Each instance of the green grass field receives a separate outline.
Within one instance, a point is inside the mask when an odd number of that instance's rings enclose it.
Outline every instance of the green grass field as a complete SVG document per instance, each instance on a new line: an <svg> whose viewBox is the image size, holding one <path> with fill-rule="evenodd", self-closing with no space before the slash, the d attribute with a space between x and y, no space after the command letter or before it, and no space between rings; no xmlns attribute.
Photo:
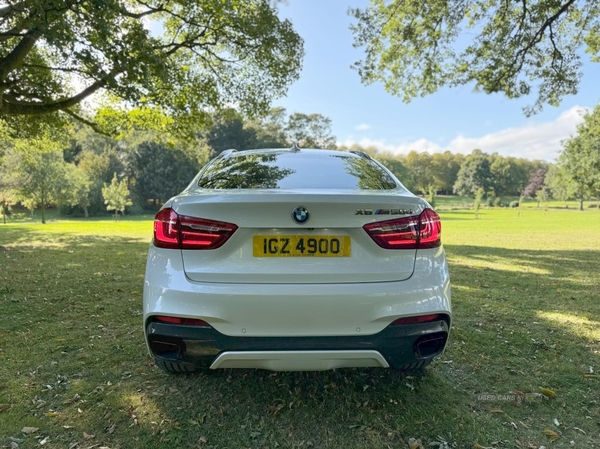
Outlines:
<svg viewBox="0 0 600 449"><path fill-rule="evenodd" d="M150 220L52 220L46 225L21 221L0 226L0 446L71 448L265 448L283 447L324 448L408 448L412 438L421 441L423 448L572 448L600 448L600 213L596 208L583 211L485 209L475 221L473 211L443 212L443 238L449 259L453 286L454 324L447 352L420 377L402 376L383 369L355 369L310 373L277 373L248 370L228 370L188 376L172 376L158 370L146 354L141 324L144 265L152 225ZM482 394L504 395L483 401Z"/></svg>

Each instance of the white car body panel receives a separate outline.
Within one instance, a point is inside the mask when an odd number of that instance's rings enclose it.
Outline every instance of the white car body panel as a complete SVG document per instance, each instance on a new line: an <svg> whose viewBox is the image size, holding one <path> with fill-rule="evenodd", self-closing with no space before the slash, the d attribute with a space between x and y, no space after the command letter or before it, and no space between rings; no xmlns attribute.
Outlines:
<svg viewBox="0 0 600 449"><path fill-rule="evenodd" d="M235 223L239 228L223 247L211 251L183 250L183 258L186 275L192 280L202 282L266 283L325 283L374 282L404 280L412 275L416 250L391 251L378 247L362 228L365 224L391 218L385 215L356 215L356 211L390 208L403 209L410 213L394 215L400 217L420 214L424 207L423 201L403 190L367 193L353 191L323 192L312 190L297 192L270 190L241 192L237 190L219 191L197 189L175 199L169 204L178 214ZM352 243L352 257L332 257L292 258L270 257L255 259L252 253L252 239L254 235L278 235L283 236L297 234L309 235L316 237L325 235L350 236ZM306 224L298 225L291 220L292 208L301 205L309 209L312 217Z"/></svg>
<svg viewBox="0 0 600 449"><path fill-rule="evenodd" d="M443 313L451 316L451 290L446 261L442 247L417 251L414 274L408 280L393 282L326 284L254 284L208 283L195 282L186 277L181 256L173 254L173 250L151 247L148 254L144 292L144 321L154 315L165 315L203 319L218 331L229 336L305 336L366 335L378 333L399 317Z"/></svg>

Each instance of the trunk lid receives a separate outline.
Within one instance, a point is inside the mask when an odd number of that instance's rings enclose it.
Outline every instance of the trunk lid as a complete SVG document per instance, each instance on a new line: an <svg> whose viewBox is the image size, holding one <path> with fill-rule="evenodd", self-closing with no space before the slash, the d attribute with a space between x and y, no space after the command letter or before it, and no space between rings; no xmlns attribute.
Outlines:
<svg viewBox="0 0 600 449"><path fill-rule="evenodd" d="M402 189L382 192L341 190L326 193L322 191L242 190L207 190L199 189L186 192L173 200L171 207L180 215L232 223L238 226L237 230L222 247L214 250L182 250L185 273L190 280L200 282L233 283L288 283L292 284L381 282L405 280L411 276L414 269L416 250L390 250L379 247L363 229L364 224L405 216L419 215L426 202ZM304 257L256 256L256 242L266 247L268 238L280 240L272 246L285 245L285 241L313 243L332 239L350 242L350 256L340 257L327 253L329 257ZM298 224L292 217L292 211L299 206L306 208L311 216L305 224Z"/></svg>

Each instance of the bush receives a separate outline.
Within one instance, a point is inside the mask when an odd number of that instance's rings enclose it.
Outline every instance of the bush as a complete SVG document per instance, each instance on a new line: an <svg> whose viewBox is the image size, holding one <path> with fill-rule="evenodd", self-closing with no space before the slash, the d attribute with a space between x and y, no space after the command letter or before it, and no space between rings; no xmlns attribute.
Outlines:
<svg viewBox="0 0 600 449"><path fill-rule="evenodd" d="M519 201L512 201L509 203L509 207L514 208L519 207Z"/></svg>
<svg viewBox="0 0 600 449"><path fill-rule="evenodd" d="M494 206L498 207L502 207L503 205L501 201L501 198L500 197L496 197L494 201Z"/></svg>
<svg viewBox="0 0 600 449"><path fill-rule="evenodd" d="M590 203L588 206L588 208L600 208L600 203Z"/></svg>

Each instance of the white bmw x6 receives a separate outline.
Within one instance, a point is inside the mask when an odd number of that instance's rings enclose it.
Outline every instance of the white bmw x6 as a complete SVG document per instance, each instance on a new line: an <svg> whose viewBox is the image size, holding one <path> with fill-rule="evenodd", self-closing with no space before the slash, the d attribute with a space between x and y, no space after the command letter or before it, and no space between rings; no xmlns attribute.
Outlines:
<svg viewBox="0 0 600 449"><path fill-rule="evenodd" d="M451 291L447 264L441 241L441 220L425 200L411 194L385 167L362 152L294 149L227 150L206 165L182 193L168 201L154 218L154 237L148 253L144 290L144 327L148 349L158 366L170 372L225 368L259 368L273 370L325 370L343 367L382 367L403 370L421 369L445 349L451 322Z"/></svg>

